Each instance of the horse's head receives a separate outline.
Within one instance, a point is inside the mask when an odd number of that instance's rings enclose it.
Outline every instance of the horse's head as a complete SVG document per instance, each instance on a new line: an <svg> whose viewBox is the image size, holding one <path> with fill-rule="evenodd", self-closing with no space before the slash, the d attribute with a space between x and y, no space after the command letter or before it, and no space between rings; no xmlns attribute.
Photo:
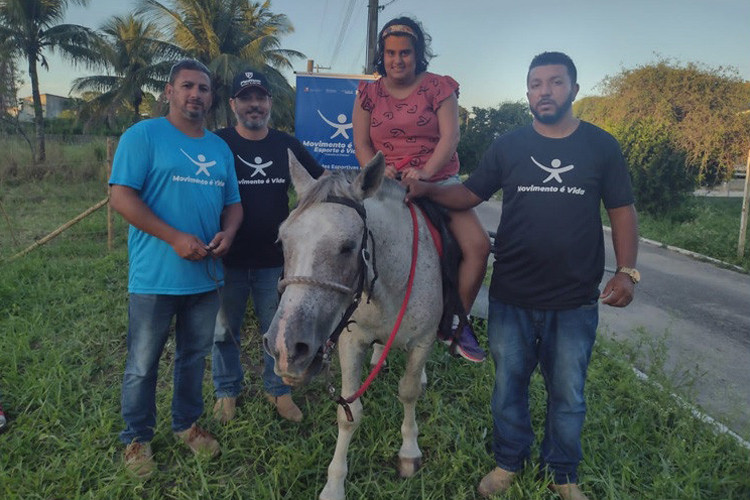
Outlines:
<svg viewBox="0 0 750 500"><path fill-rule="evenodd" d="M298 206L281 226L279 232L284 254L284 280L279 284L282 291L279 307L263 340L266 351L275 358L275 371L289 385L306 384L322 367L321 351L354 298L364 271L360 257L366 228L363 201L377 192L383 181L385 166L384 158L380 152L354 178L338 171L314 180L289 150L289 165L292 181L299 198Z"/></svg>

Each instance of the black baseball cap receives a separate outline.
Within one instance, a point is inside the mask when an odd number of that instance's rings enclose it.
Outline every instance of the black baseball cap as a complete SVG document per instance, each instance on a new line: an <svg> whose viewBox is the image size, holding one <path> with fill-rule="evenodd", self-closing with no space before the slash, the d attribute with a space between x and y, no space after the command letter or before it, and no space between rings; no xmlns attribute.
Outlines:
<svg viewBox="0 0 750 500"><path fill-rule="evenodd" d="M247 69L240 72L235 76L232 89L232 97L235 98L246 89L251 88L258 88L270 96L271 94L266 77L261 73L253 69Z"/></svg>

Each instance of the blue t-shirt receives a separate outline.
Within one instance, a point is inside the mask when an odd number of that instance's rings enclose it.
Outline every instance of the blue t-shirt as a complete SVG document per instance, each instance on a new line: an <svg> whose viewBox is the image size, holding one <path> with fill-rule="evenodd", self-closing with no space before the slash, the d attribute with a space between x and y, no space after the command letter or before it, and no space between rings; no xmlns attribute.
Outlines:
<svg viewBox="0 0 750 500"><path fill-rule="evenodd" d="M596 300L604 266L604 250L600 203L609 209L634 204L633 195L628 171L617 141L605 131L589 123L581 121L578 127L570 136L558 139L545 137L537 133L531 125L515 130L496 139L487 151L478 167L464 185L482 199L487 199L498 190L503 190L503 208L495 242L495 260L489 294L504 302L522 307L555 310L576 308Z"/></svg>
<svg viewBox="0 0 750 500"><path fill-rule="evenodd" d="M203 137L192 138L179 131L165 117L141 121L131 127L122 135L114 157L113 168L109 183L133 188L156 215L172 227L195 236L208 244L220 230L220 216L225 206L240 202L232 153L224 141L211 132L205 131ZM219 263L208 258L200 261L189 261L178 256L169 244L131 225L128 239L129 261L129 289L130 293L178 295L185 295L210 291L217 286L216 280L223 280L223 272Z"/></svg>

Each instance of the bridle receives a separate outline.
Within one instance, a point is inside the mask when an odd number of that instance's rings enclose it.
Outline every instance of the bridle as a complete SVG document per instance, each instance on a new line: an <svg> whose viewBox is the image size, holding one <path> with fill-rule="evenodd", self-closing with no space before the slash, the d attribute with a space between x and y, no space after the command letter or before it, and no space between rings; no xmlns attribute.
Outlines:
<svg viewBox="0 0 750 500"><path fill-rule="evenodd" d="M330 196L325 199L323 203L333 203L343 205L355 210L362 220L363 228L361 243L361 249L358 260L359 267L356 288L351 288L342 284L307 276L295 276L285 277L279 281L278 288L279 293L283 293L284 288L291 284L299 284L315 286L336 291L345 295L351 295L352 299L341 319L317 354L325 364L329 363L334 349L342 332L351 323L350 319L360 303L362 294L364 290L368 265L372 260L372 278L367 289L372 290L378 277L375 258L375 244L372 234L367 225L367 215L363 204L344 197ZM372 253L368 249L368 237L372 244Z"/></svg>
<svg viewBox="0 0 750 500"><path fill-rule="evenodd" d="M363 222L363 232L360 256L360 264L358 284L356 290L343 285L302 276L294 276L282 279L279 283L280 294L286 286L294 283L314 285L335 290L347 294L353 293L354 297L336 328L316 355L321 357L322 365L330 366L330 358L340 335L350 322L350 318L359 305L364 287L366 271L370 256L367 250L367 243L368 235L372 243L372 258L373 278L369 286L371 292L377 277L377 272L375 264L375 247L374 240L366 222L366 212L363 205L346 198L330 196L324 202L343 204L356 210ZM328 391L331 398L344 409L348 421L353 421L353 416L349 405L363 394L380 371L383 365L403 319L409 300L414 279L418 252L418 244L419 236L416 212L413 204L407 203L411 215L413 227L412 256L410 269L405 296L395 323L388 340L385 345L379 360L365 381L355 393L348 397L336 396L336 389L332 384L328 383Z"/></svg>

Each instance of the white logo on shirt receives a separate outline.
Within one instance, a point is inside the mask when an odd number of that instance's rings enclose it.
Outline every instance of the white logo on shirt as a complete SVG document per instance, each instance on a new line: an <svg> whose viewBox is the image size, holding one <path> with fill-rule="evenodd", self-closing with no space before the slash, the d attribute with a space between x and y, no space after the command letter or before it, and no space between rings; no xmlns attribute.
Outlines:
<svg viewBox="0 0 750 500"><path fill-rule="evenodd" d="M236 157L246 165L250 167L254 170L250 177L254 177L255 175L260 174L264 177L266 177L266 174L264 170L273 164L273 161L269 161L265 163L262 163L262 158L258 156L254 158L254 164L244 160L238 153Z"/></svg>
<svg viewBox="0 0 750 500"><path fill-rule="evenodd" d="M538 167L548 173L550 175L544 179L541 183L546 183L554 178L558 183L563 183L562 179L560 176L560 174L567 172L573 169L575 167L572 164L564 167L560 167L562 161L558 159L553 159L551 163L551 167L544 166L535 160L532 155L531 159Z"/></svg>
<svg viewBox="0 0 750 500"><path fill-rule="evenodd" d="M210 177L210 172L209 174L208 168L216 165L216 161L206 161L206 157L202 154L197 154L197 161L187 154L184 150L180 149L181 152L194 164L199 167L195 174L196 175L203 173L208 177Z"/></svg>
<svg viewBox="0 0 750 500"><path fill-rule="evenodd" d="M332 139L341 134L345 139L349 139L349 134L348 136L347 130L353 128L353 123L346 123L347 118L345 114L339 114L337 118L338 123L335 123L329 120L322 114L320 110L316 110L323 120L323 121L335 129L334 134L330 138Z"/></svg>

